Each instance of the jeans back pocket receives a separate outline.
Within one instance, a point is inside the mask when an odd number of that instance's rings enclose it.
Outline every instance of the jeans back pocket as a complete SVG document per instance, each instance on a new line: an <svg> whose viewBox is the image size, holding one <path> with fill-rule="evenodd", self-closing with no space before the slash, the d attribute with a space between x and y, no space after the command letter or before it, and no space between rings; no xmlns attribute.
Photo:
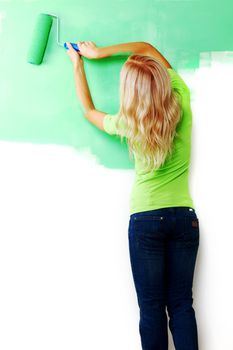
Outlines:
<svg viewBox="0 0 233 350"><path fill-rule="evenodd" d="M184 218L185 230L183 234L183 237L186 242L195 243L199 243L199 238L200 234L199 229L199 220L195 213L191 215L186 215Z"/></svg>
<svg viewBox="0 0 233 350"><path fill-rule="evenodd" d="M139 216L135 216L130 220L129 231L130 238L134 239L137 244L139 244L142 248L142 246L151 248L155 245L156 241L160 240L163 236L163 230L165 223L165 217L161 215L137 215Z"/></svg>

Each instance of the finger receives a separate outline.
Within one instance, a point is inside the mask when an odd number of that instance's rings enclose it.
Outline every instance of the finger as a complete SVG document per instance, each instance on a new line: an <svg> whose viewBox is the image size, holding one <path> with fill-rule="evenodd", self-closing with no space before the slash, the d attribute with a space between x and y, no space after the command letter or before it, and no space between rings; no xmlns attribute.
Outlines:
<svg viewBox="0 0 233 350"><path fill-rule="evenodd" d="M68 42L66 43L68 48L70 49L68 50L72 49L70 50L74 50L70 42Z"/></svg>
<svg viewBox="0 0 233 350"><path fill-rule="evenodd" d="M84 45L82 41L78 41L77 43L78 47L82 50L82 49Z"/></svg>

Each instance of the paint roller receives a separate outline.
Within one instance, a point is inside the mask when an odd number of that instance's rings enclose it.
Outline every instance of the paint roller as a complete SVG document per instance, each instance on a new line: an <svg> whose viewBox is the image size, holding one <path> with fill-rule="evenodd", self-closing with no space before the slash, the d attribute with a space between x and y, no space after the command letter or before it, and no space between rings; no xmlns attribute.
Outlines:
<svg viewBox="0 0 233 350"><path fill-rule="evenodd" d="M53 19L56 19L57 25L57 44L68 49L66 43L62 44L59 39L60 23L59 17L55 15L51 14L39 13L32 37L31 44L28 53L27 61L32 64L39 65L42 63L45 52L47 45L49 36L53 22ZM77 51L80 51L76 43L71 43L72 47Z"/></svg>

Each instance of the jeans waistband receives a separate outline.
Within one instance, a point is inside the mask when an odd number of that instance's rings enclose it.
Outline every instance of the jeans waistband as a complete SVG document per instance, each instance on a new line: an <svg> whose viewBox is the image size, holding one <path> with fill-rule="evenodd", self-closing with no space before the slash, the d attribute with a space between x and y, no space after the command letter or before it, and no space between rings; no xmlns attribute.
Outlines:
<svg viewBox="0 0 233 350"><path fill-rule="evenodd" d="M179 206L175 207L168 207L156 209L146 211L138 212L134 213L130 215L130 218L134 218L132 217L137 216L144 215L142 216L149 215L157 215L176 214L186 214L195 213L196 215L195 209L191 207L186 207Z"/></svg>

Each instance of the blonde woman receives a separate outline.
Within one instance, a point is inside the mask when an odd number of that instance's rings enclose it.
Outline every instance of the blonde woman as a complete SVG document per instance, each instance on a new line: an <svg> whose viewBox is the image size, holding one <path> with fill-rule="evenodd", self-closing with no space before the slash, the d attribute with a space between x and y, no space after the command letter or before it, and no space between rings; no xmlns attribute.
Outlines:
<svg viewBox="0 0 233 350"><path fill-rule="evenodd" d="M68 42L68 53L73 63L77 94L85 110L84 116L98 128L112 135L117 135L127 140L130 155L135 161L135 177L130 200L130 216L128 232L130 260L140 313L139 330L143 350L168 350L168 324L171 332L176 350L198 350L198 340L197 325L193 303L192 283L199 242L199 222L189 190L188 177L189 173L191 142L192 113L190 105L190 91L185 82L158 50L147 42L133 42L105 47L98 47L92 42L78 42L80 52L77 53ZM123 66L120 75L120 110L115 116L96 110L92 100L86 79L82 56L91 59L98 59L122 52L131 53Z"/></svg>

